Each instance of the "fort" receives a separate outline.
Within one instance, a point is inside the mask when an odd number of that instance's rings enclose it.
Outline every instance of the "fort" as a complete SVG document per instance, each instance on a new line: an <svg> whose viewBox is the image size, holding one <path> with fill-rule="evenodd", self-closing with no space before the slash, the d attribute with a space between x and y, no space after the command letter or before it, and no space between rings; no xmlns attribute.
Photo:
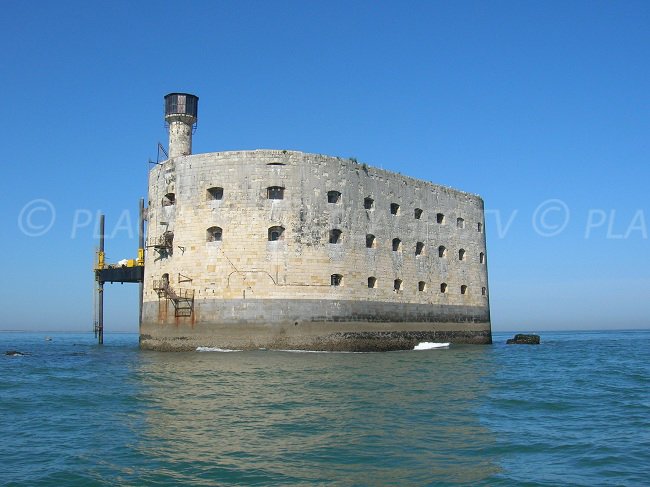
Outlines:
<svg viewBox="0 0 650 487"><path fill-rule="evenodd" d="M255 150L192 154L192 136L198 113L198 97L183 93L171 93L165 97L165 117L169 127L169 158L154 166L149 175L146 246L141 309L140 342L142 349L169 350L193 350L200 346L227 349L284 349L364 351L411 349L421 341L448 341L454 343L491 343L488 281L483 200L478 196L372 167L350 159L285 150Z"/></svg>

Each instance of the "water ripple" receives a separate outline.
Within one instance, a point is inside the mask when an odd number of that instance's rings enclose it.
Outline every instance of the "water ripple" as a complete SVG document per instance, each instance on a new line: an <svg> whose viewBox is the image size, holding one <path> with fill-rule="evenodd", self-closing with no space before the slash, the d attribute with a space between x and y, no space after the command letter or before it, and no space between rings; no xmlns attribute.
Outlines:
<svg viewBox="0 0 650 487"><path fill-rule="evenodd" d="M650 461L650 332L549 334L540 346L506 346L497 334L494 346L453 346L448 350L367 354L306 354L264 351L229 353L159 353L138 351L136 336L108 336L106 347L96 347L89 336L55 335L52 343L35 334L0 334L1 346L31 353L21 357L0 356L0 407L4 442L0 446L0 479L8 485L437 485L645 485Z"/></svg>

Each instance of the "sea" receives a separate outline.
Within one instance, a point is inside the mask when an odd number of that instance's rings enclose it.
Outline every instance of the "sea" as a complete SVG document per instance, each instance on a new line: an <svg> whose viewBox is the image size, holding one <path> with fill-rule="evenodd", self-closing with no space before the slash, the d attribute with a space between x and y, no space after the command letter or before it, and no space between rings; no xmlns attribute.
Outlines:
<svg viewBox="0 0 650 487"><path fill-rule="evenodd" d="M104 346L97 346L93 334L0 332L0 486L188 485L337 486L425 485L518 486L650 486L650 330L603 332L541 332L541 345L505 345L510 333L495 333L493 346L452 345L447 349L382 353L304 353L292 351L219 351L172 353L140 351L137 334L106 334ZM23 355L6 355L15 350Z"/></svg>

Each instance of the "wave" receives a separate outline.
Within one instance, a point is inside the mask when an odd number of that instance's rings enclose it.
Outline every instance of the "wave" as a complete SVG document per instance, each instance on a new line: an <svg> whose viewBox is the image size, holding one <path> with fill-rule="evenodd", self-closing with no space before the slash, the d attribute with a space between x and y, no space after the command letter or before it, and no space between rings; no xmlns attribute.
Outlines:
<svg viewBox="0 0 650 487"><path fill-rule="evenodd" d="M198 352L225 352L223 353L230 352L240 352L243 350L225 349L213 347L201 347L201 346L196 348L197 353Z"/></svg>
<svg viewBox="0 0 650 487"><path fill-rule="evenodd" d="M415 346L413 350L423 350L440 349L444 349L449 348L450 344L449 342L442 343L430 342L420 342L419 344Z"/></svg>

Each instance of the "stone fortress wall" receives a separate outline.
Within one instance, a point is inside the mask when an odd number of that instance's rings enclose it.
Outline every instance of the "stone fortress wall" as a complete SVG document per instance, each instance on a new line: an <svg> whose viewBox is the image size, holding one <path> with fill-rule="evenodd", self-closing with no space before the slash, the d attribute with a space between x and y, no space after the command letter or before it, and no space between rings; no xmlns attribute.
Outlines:
<svg viewBox="0 0 650 487"><path fill-rule="evenodd" d="M173 251L149 248L146 254L141 342L144 348L189 349L199 345L244 348L394 349L437 338L455 341L487 343L491 342L483 203L480 197L368 166L348 159L290 151L256 150L177 156L150 171L148 217L148 241L160 238L165 231L173 233ZM173 290L191 289L194 293L193 315L177 318L167 299L161 298L153 283L165 277Z"/></svg>

